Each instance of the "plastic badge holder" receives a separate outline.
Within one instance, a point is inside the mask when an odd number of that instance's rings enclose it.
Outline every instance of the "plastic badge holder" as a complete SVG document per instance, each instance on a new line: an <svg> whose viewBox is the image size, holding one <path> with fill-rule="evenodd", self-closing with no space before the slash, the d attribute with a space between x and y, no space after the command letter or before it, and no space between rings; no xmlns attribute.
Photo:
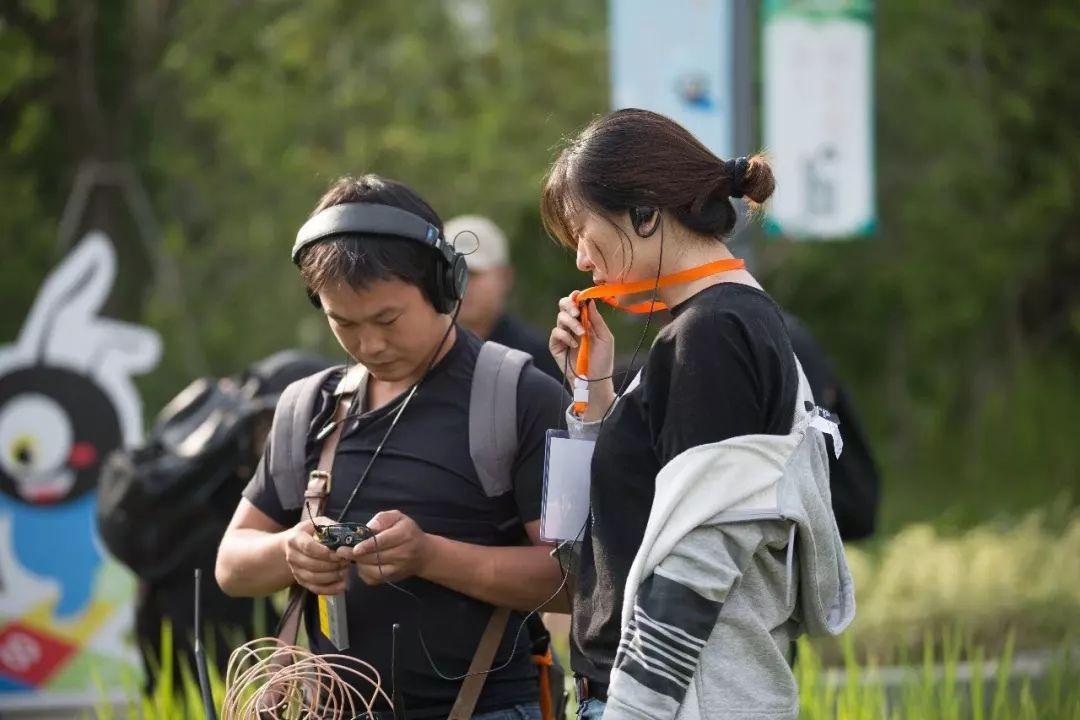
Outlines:
<svg viewBox="0 0 1080 720"><path fill-rule="evenodd" d="M556 542L581 540L590 509L590 484L592 455L595 444L594 440L571 439L565 431L548 430L546 440L543 503L541 521L541 536L543 540Z"/></svg>

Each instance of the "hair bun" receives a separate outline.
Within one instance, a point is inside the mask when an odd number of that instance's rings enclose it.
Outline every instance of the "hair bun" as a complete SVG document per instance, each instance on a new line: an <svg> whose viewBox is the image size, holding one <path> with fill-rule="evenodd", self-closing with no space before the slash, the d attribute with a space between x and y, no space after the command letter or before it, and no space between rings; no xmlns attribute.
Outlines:
<svg viewBox="0 0 1080 720"><path fill-rule="evenodd" d="M775 188L775 180L771 169L764 155L756 154L750 157L740 157L723 162L723 181L717 190L726 186L728 197L736 199L747 198L752 205L761 205L771 197Z"/></svg>
<svg viewBox="0 0 1080 720"><path fill-rule="evenodd" d="M728 193L729 197L737 199L743 198L745 194L744 186L744 182L749 166L749 160L745 157L738 157L740 158L725 161L724 166L725 174L728 181Z"/></svg>

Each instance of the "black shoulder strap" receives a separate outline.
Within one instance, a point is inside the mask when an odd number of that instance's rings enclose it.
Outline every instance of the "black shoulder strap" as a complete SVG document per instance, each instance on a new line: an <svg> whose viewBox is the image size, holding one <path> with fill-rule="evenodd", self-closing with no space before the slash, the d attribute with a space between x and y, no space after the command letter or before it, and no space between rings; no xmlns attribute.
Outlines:
<svg viewBox="0 0 1080 720"><path fill-rule="evenodd" d="M274 483L282 508L286 510L300 509L303 505L306 482L306 441L320 389L330 375L341 370L341 365L325 370L292 383L283 391L277 404L270 433L270 476Z"/></svg>

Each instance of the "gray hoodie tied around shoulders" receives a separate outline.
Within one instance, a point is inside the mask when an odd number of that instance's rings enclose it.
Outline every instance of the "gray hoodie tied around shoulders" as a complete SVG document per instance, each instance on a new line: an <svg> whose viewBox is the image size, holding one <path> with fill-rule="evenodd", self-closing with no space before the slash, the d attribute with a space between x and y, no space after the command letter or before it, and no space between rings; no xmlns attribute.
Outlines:
<svg viewBox="0 0 1080 720"><path fill-rule="evenodd" d="M831 434L838 455L842 447L836 425L815 407L802 367L792 430L788 435L746 435L692 448L672 459L657 476L655 497L646 530L624 588L621 639L610 684L604 720L760 720L792 720L798 716L798 696L789 656L792 641L801 634L836 635L848 626L855 613L854 588L832 512L825 433ZM584 424L568 413L571 436L587 437L596 433L598 423Z"/></svg>

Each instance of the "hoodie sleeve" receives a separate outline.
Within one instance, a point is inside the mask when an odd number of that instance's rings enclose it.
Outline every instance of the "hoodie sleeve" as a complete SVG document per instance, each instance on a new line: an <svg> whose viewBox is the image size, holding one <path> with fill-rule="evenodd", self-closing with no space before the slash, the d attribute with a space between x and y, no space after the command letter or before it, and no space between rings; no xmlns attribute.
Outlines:
<svg viewBox="0 0 1080 720"><path fill-rule="evenodd" d="M698 666L699 658L715 626L722 621L720 613L729 592L750 565L754 553L764 540L762 528L754 522L700 526L689 533L640 585L633 607L633 614L625 624L612 675L605 720L636 720L673 718L681 705Z"/></svg>

